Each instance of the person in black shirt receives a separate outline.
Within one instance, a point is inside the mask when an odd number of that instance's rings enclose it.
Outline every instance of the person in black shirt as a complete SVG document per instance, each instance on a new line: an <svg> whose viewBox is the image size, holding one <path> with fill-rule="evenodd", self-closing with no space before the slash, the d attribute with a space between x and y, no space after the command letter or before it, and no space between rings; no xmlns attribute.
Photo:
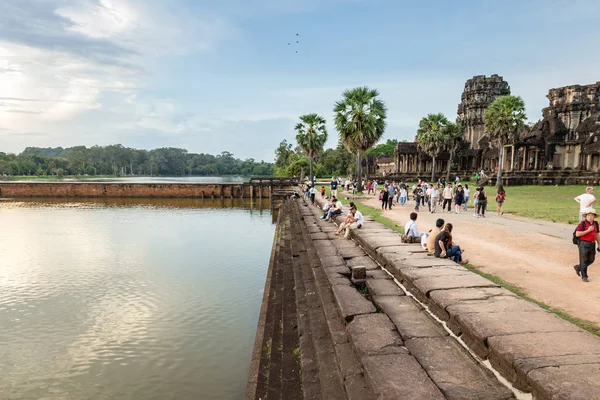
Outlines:
<svg viewBox="0 0 600 400"><path fill-rule="evenodd" d="M453 243L451 234L453 227L452 223L448 223L444 226L444 230L440 232L437 236L435 240L435 256L439 258L450 258L455 262L461 264L465 264L469 261L462 259L462 254L463 250L457 245Z"/></svg>

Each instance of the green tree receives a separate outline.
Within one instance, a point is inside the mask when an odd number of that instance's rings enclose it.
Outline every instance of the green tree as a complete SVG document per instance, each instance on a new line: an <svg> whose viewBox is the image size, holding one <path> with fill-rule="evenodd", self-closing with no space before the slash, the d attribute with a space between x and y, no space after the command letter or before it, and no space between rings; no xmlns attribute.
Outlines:
<svg viewBox="0 0 600 400"><path fill-rule="evenodd" d="M487 108L484 116L485 124L485 130L489 137L498 147L499 157L498 171L496 184L501 185L502 172L503 166L504 147L507 143L517 141L519 132L523 127L526 119L524 100L519 96L506 95L497 97L491 105Z"/></svg>
<svg viewBox="0 0 600 400"><path fill-rule="evenodd" d="M461 146L465 139L465 134L463 129L461 125L455 123L449 122L445 128L445 148L449 153L449 157L447 167L446 180L449 181L450 179L450 172L452 160L453 160L456 153Z"/></svg>
<svg viewBox="0 0 600 400"><path fill-rule="evenodd" d="M344 91L342 100L337 102L334 107L335 119L335 125L340 135L341 140L349 151L356 152L356 174L358 185L358 192L362 192L362 187L361 154L365 152L381 139L384 133L386 125L386 116L387 110L384 102L378 98L379 94L377 90L371 89L367 87L360 87Z"/></svg>
<svg viewBox="0 0 600 400"><path fill-rule="evenodd" d="M296 139L298 145L304 152L308 158L310 163L310 169L309 178L312 183L313 181L313 164L316 160L317 156L323 151L323 147L327 139L326 120L322 117L315 113L300 116L300 121L295 128L297 132Z"/></svg>
<svg viewBox="0 0 600 400"><path fill-rule="evenodd" d="M394 156L395 152L395 147L399 140L393 139L386 139L388 140L384 143L377 144L377 145L365 152L365 155L369 154L378 155L384 155L388 157Z"/></svg>
<svg viewBox="0 0 600 400"><path fill-rule="evenodd" d="M431 181L435 183L435 167L436 159L443 150L446 144L446 128L450 122L441 112L436 114L429 114L419 122L419 127L417 131L416 140L417 147L424 153L432 157L432 162Z"/></svg>
<svg viewBox="0 0 600 400"><path fill-rule="evenodd" d="M287 142L287 140L283 140L275 150L275 167L278 168L287 167L290 163L290 156L294 153L292 144Z"/></svg>

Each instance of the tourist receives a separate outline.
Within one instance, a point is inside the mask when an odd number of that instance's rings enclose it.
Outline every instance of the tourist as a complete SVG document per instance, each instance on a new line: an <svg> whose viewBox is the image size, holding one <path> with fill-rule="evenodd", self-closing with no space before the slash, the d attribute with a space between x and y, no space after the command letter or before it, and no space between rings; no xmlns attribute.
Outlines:
<svg viewBox="0 0 600 400"><path fill-rule="evenodd" d="M321 192L322 198L324 198L326 194L326 191L325 186L322 186L321 188Z"/></svg>
<svg viewBox="0 0 600 400"><path fill-rule="evenodd" d="M431 213L431 196L433 189L432 187L426 187L425 192L426 202L428 205L428 209Z"/></svg>
<svg viewBox="0 0 600 400"><path fill-rule="evenodd" d="M391 210L392 210L393 201L395 194L395 189L392 183L388 187L389 196L388 197L388 209Z"/></svg>
<svg viewBox="0 0 600 400"><path fill-rule="evenodd" d="M430 194L429 207L431 213L435 213L436 211L438 201L440 193L439 194L439 189L436 185L432 185L430 189L431 190Z"/></svg>
<svg viewBox="0 0 600 400"><path fill-rule="evenodd" d="M400 188L399 199L400 205L403 206L406 204L407 198L407 193L406 186L402 184L401 184Z"/></svg>
<svg viewBox="0 0 600 400"><path fill-rule="evenodd" d="M319 219L324 220L328 217L327 216L329 211L334 204L333 203L333 199L335 199L335 197L331 196L333 197L328 198L328 200L323 207L323 216Z"/></svg>
<svg viewBox="0 0 600 400"><path fill-rule="evenodd" d="M464 191L464 195L465 199L464 204L464 210L467 211L468 207L468 202L470 195L470 190L467 183L466 185L465 183Z"/></svg>
<svg viewBox="0 0 600 400"><path fill-rule="evenodd" d="M418 186L413 190L413 194L415 202L415 206L414 210L418 212L419 212L419 207L421 202L421 198L423 195L422 189L420 185L416 185Z"/></svg>
<svg viewBox="0 0 600 400"><path fill-rule="evenodd" d="M368 181L366 185L367 190L367 194L370 194L371 192L372 186L371 181Z"/></svg>
<svg viewBox="0 0 600 400"><path fill-rule="evenodd" d="M379 199L382 203L382 210L387 210L388 204L389 193L387 188L388 187L384 186L379 196Z"/></svg>
<svg viewBox="0 0 600 400"><path fill-rule="evenodd" d="M573 199L579 203L580 207L579 216L579 220L582 221L584 220L583 213L588 211L592 206L592 205L596 200L595 196L593 195L594 191L594 187L587 187L585 193L578 196Z"/></svg>
<svg viewBox="0 0 600 400"><path fill-rule="evenodd" d="M428 253L433 255L435 252L435 240L440 232L442 231L445 223L446 222L442 219L440 218L436 220L436 225L429 233L429 235L427 243L427 249Z"/></svg>
<svg viewBox="0 0 600 400"><path fill-rule="evenodd" d="M584 220L580 222L575 231L575 235L579 240L578 246L579 250L579 265L574 265L575 272L582 277L583 282L588 282L588 276L587 272L588 268L595 260L595 253L596 251L600 252L600 230L598 224L595 220L596 212L593 208L588 208L584 213Z"/></svg>
<svg viewBox="0 0 600 400"><path fill-rule="evenodd" d="M497 207L497 215L503 215L503 204L505 200L506 196L506 193L503 187L503 185L499 185L497 191L496 199Z"/></svg>
<svg viewBox="0 0 600 400"><path fill-rule="evenodd" d="M450 183L448 183L446 187L443 191L443 197L444 201L443 203L442 210L445 210L447 205L447 211L451 213L451 206L453 195L453 193L452 188Z"/></svg>
<svg viewBox="0 0 600 400"><path fill-rule="evenodd" d="M310 197L312 205L314 205L315 201L315 199L317 191L315 187L313 186L311 186L310 191Z"/></svg>
<svg viewBox="0 0 600 400"><path fill-rule="evenodd" d="M326 217L325 220L328 221L334 216L339 215L342 213L342 209L343 205L342 204L337 198L333 198L332 202L333 202L331 207L329 209Z"/></svg>
<svg viewBox="0 0 600 400"><path fill-rule="evenodd" d="M458 185L460 181L460 179L458 175L457 175L455 179L455 184Z"/></svg>
<svg viewBox="0 0 600 400"><path fill-rule="evenodd" d="M405 224L404 231L404 235L402 235L401 240L404 243L420 243L422 234L419 233L416 221L418 216L417 212L412 212L410 215L410 220Z"/></svg>
<svg viewBox="0 0 600 400"><path fill-rule="evenodd" d="M376 180L373 180L372 189L374 195L378 194L377 193L377 190L378 184Z"/></svg>
<svg viewBox="0 0 600 400"><path fill-rule="evenodd" d="M363 214L359 211L357 209L355 205L352 205L350 209L350 214L344 223L340 225L336 234L337 236L342 230L346 230L344 237L347 239L349 238L349 234L351 229L359 229L363 227L364 221Z"/></svg>
<svg viewBox="0 0 600 400"><path fill-rule="evenodd" d="M479 194L479 187L477 187L475 193L475 194L473 197L474 212L473 216L477 216L477 209Z"/></svg>
<svg viewBox="0 0 600 400"><path fill-rule="evenodd" d="M455 203L455 214L460 214L460 211L462 207L462 205L465 201L465 193L462 187L463 186L459 184L457 187L457 190L454 197Z"/></svg>
<svg viewBox="0 0 600 400"><path fill-rule="evenodd" d="M476 184L479 184L479 177L480 179L479 173L476 173L475 176L475 180Z"/></svg>
<svg viewBox="0 0 600 400"><path fill-rule="evenodd" d="M480 217L485 218L485 213L487 205L487 195L483 186L481 186L478 190L477 214L478 219Z"/></svg>
<svg viewBox="0 0 600 400"><path fill-rule="evenodd" d="M331 192L330 195L336 197L337 197L338 194L337 193L338 181L333 178L335 177L332 177L330 184L330 188Z"/></svg>
<svg viewBox="0 0 600 400"><path fill-rule="evenodd" d="M465 264L469 261L461 259L464 252L457 244L453 243L451 234L453 227L452 223L447 223L444 228L437 236L435 240L435 251L434 256L440 258L450 258L456 263Z"/></svg>

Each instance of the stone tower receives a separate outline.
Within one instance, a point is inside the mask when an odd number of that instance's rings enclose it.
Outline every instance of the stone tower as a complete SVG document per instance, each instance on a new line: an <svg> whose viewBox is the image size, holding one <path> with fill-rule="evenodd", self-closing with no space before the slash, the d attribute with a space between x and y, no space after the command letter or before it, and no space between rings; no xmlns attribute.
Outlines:
<svg viewBox="0 0 600 400"><path fill-rule="evenodd" d="M470 144L470 148L475 149L479 148L478 142L484 134L484 114L486 109L497 97L510 94L510 88L507 82L500 76L495 74L488 77L482 75L474 77L466 81L464 90L461 97L461 102L458 106L458 112L457 122L461 124L465 129L466 139Z"/></svg>
<svg viewBox="0 0 600 400"><path fill-rule="evenodd" d="M597 117L600 113L600 81L595 84L585 85L575 85L553 89L550 89L547 97L550 103L549 107L543 109L543 116L545 120L558 120L563 125L565 130L570 134L569 140L578 139L573 135L582 122L591 117ZM554 134L558 132L551 132Z"/></svg>

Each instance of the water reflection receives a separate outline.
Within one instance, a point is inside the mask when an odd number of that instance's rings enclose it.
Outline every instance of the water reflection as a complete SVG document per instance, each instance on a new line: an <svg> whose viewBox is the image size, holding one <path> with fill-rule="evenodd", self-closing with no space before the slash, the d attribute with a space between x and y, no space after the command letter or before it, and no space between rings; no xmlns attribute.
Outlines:
<svg viewBox="0 0 600 400"><path fill-rule="evenodd" d="M0 202L0 215L3 225L0 235L0 320L2 343L0 350L0 399L242 399L273 234L267 199L70 199L58 198Z"/></svg>

